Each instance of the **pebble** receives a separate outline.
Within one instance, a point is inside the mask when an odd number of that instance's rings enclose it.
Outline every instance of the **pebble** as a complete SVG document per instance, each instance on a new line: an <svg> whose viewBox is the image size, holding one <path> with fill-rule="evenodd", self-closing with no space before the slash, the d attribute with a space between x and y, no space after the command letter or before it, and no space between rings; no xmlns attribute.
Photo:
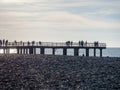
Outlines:
<svg viewBox="0 0 120 90"><path fill-rule="evenodd" d="M105 57L101 58L97 57L83 57L63 56L43 55L20 55L14 54L16 55L0 55L0 90L120 90L120 58Z"/></svg>

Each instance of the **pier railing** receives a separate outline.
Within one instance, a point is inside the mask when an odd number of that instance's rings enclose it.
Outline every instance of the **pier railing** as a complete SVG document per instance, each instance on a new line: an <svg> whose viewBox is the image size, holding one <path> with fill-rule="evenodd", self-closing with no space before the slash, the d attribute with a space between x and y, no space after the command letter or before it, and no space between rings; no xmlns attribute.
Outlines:
<svg viewBox="0 0 120 90"><path fill-rule="evenodd" d="M4 47L11 46L44 46L57 47L66 47L64 46L71 47L106 47L106 43L100 43L96 42L98 43L92 42L94 43L89 42L85 43L85 42L81 44L82 43L77 42L69 43L68 44L65 42L7 42L9 43L5 44L0 45L0 46Z"/></svg>

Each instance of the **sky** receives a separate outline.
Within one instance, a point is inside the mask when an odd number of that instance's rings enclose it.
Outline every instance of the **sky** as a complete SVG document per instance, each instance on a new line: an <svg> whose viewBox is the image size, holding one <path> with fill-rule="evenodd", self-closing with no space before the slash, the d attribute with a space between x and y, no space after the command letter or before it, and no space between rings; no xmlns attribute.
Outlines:
<svg viewBox="0 0 120 90"><path fill-rule="evenodd" d="M36 41L55 42L67 41L69 40L74 42L78 42L80 40L91 42L97 41L107 43L108 48L109 47L120 47L120 0L0 0L0 39L7 39L10 41L18 40L18 41L22 40L23 41L30 41L34 40Z"/></svg>

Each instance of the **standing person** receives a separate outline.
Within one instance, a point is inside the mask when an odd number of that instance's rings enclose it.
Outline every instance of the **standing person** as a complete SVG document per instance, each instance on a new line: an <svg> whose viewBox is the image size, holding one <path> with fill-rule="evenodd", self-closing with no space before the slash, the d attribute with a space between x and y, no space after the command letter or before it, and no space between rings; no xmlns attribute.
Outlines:
<svg viewBox="0 0 120 90"><path fill-rule="evenodd" d="M41 41L39 41L39 45L41 45Z"/></svg>
<svg viewBox="0 0 120 90"><path fill-rule="evenodd" d="M73 41L70 42L71 46L73 45Z"/></svg>
<svg viewBox="0 0 120 90"><path fill-rule="evenodd" d="M35 41L32 41L32 46L36 45L35 44Z"/></svg>
<svg viewBox="0 0 120 90"><path fill-rule="evenodd" d="M25 44L25 42L23 42L23 47Z"/></svg>
<svg viewBox="0 0 120 90"><path fill-rule="evenodd" d="M86 40L85 45L87 48L87 42Z"/></svg>
<svg viewBox="0 0 120 90"><path fill-rule="evenodd" d="M0 40L0 46L2 46L2 40Z"/></svg>
<svg viewBox="0 0 120 90"><path fill-rule="evenodd" d="M99 46L99 42L97 40L96 44L97 48Z"/></svg>
<svg viewBox="0 0 120 90"><path fill-rule="evenodd" d="M79 46L81 46L81 41L79 41Z"/></svg>
<svg viewBox="0 0 120 90"><path fill-rule="evenodd" d="M17 41L15 40L14 42L17 47Z"/></svg>
<svg viewBox="0 0 120 90"><path fill-rule="evenodd" d="M5 39L3 39L3 43L2 43L4 47L5 43Z"/></svg>
<svg viewBox="0 0 120 90"><path fill-rule="evenodd" d="M9 45L8 44L8 40L5 41L5 46Z"/></svg>
<svg viewBox="0 0 120 90"><path fill-rule="evenodd" d="M30 42L28 40L27 45L30 46Z"/></svg>
<svg viewBox="0 0 120 90"><path fill-rule="evenodd" d="M67 41L66 44L68 46L70 46L70 41Z"/></svg>
<svg viewBox="0 0 120 90"><path fill-rule="evenodd" d="M21 47L23 43L21 40L20 43Z"/></svg>
<svg viewBox="0 0 120 90"><path fill-rule="evenodd" d="M94 47L98 47L98 41L95 41L94 43Z"/></svg>
<svg viewBox="0 0 120 90"><path fill-rule="evenodd" d="M84 43L83 39L81 42L81 46L83 47Z"/></svg>

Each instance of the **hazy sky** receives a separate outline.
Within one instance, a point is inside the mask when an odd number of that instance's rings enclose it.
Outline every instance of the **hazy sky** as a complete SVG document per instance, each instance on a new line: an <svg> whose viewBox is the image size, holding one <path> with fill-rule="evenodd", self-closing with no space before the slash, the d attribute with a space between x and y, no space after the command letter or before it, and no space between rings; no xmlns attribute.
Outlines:
<svg viewBox="0 0 120 90"><path fill-rule="evenodd" d="M97 41L106 42L108 47L109 46L116 46L120 47L120 0L0 0L0 38L3 39L8 39L11 41L18 40L29 41L27 40L33 41L31 40L40 41L68 41L66 40L77 41L81 40L88 41Z"/></svg>

